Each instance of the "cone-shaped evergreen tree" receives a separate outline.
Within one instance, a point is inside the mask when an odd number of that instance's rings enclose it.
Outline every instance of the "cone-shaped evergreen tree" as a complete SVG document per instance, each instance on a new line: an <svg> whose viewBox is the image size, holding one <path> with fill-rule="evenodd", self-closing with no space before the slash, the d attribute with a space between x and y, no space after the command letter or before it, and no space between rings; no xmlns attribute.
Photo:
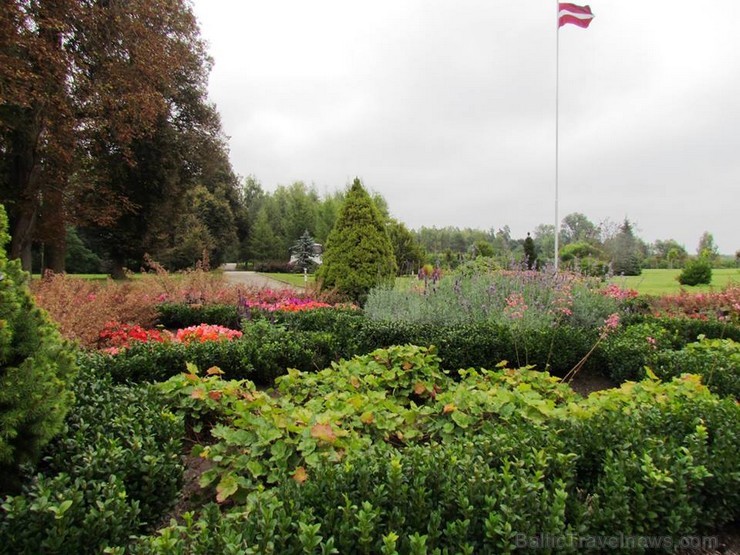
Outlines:
<svg viewBox="0 0 740 555"><path fill-rule="evenodd" d="M633 232L631 223L625 218L619 232L614 239L615 243L614 248L612 264L612 270L615 275L641 275L641 265L637 240Z"/></svg>
<svg viewBox="0 0 740 555"><path fill-rule="evenodd" d="M19 464L34 460L42 446L50 440L60 429L73 397L65 385L75 367L72 347L64 341L45 313L35 306L27 285L27 275L21 269L19 260L7 261L5 246L10 239L7 232L8 222L4 207L0 204L0 494L13 487Z"/></svg>
<svg viewBox="0 0 740 555"><path fill-rule="evenodd" d="M322 265L318 273L323 289L334 289L359 303L363 303L370 289L381 284L393 282L396 272L396 265L393 249L382 217L376 206L362 185L359 179L355 179L347 194L334 227L328 236Z"/></svg>
<svg viewBox="0 0 740 555"><path fill-rule="evenodd" d="M307 270L313 268L314 264L313 258L314 254L314 240L307 229L304 232L296 243L291 249L294 256L293 264L302 270Z"/></svg>

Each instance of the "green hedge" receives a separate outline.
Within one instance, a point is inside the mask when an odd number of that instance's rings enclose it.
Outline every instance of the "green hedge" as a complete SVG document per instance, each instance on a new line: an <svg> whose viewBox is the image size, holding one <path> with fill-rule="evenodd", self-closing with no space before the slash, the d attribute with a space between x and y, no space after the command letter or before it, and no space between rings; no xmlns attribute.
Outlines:
<svg viewBox="0 0 740 555"><path fill-rule="evenodd" d="M679 351L662 351L655 354L651 361L651 367L657 376L667 380L685 373L697 374L701 376L703 383L712 391L718 395L732 397L740 401L740 343L727 339L708 339L701 337L699 342L689 344Z"/></svg>
<svg viewBox="0 0 740 555"><path fill-rule="evenodd" d="M512 366L532 365L541 370L548 369L553 375L564 376L597 342L598 330L563 325L541 329L522 329L488 322L439 326L425 324L370 320L359 310L327 308L293 313L274 313L269 315L272 320L242 321L243 337L236 341L188 345L176 344L135 344L117 356L90 355L91 363L107 369L117 382L163 381L185 369L186 362L192 362L204 369L217 365L232 379L247 378L261 385L269 385L289 368L310 371L326 367L332 362L393 345L411 344L438 347L443 367L450 370L473 367L493 367L505 359ZM598 346L588 361L586 368L609 377L617 383L644 377L644 370L658 351L678 349L697 339L695 335L706 331L709 337L733 335L736 328L717 322L688 319L661 319L641 317L630 319Z"/></svg>
<svg viewBox="0 0 740 555"><path fill-rule="evenodd" d="M324 352L329 346L322 349L322 334L307 332L288 332L283 328L264 321L245 324L242 338L229 341L214 341L186 344L172 342L164 343L150 342L146 343L136 342L115 356L99 353L88 353L86 363L110 374L116 383L133 383L165 381L172 376L185 371L187 362L192 362L204 370L212 366L217 366L226 372L228 377L234 379L248 378L261 385L270 385L276 377L285 373L287 368L296 368L309 371L327 366L329 362Z"/></svg>
<svg viewBox="0 0 740 555"><path fill-rule="evenodd" d="M148 386L115 386L108 377L89 369L83 369L74 385L75 403L66 420L63 430L49 445L35 475L27 479L21 494L3 499L0 514L0 551L10 553L99 553L104 546L119 544L134 533L139 533L157 523L175 500L181 485L183 468L180 459L184 429L182 421L163 406L160 396Z"/></svg>
<svg viewBox="0 0 740 555"><path fill-rule="evenodd" d="M180 303L165 303L157 306L157 323L169 329L177 329L204 324L219 325L237 330L241 319L236 306L223 304L210 304L196 305Z"/></svg>
<svg viewBox="0 0 740 555"><path fill-rule="evenodd" d="M214 505L207 507L199 521L191 515L128 549L132 553L219 553L266 552L287 553L506 553L518 547L523 552L537 553L536 542L544 537L567 543L553 552L586 552L590 541L607 541L611 538L667 537L667 541L710 533L740 516L740 408L733 400L716 398L689 379L665 384L647 381L571 402L570 409L542 423L518 419L515 425L497 424L493 415L481 429L462 429L445 443L417 444L398 449L382 441L363 451L349 452L341 462L323 463L301 484L289 479L272 489L256 493L234 514L221 515ZM625 552L637 553L649 551L639 544L625 547Z"/></svg>

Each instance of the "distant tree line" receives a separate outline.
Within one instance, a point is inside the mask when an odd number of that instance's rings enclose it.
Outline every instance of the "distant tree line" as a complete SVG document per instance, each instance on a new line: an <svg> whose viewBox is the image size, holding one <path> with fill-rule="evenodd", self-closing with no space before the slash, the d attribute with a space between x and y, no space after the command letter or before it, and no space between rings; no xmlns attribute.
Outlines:
<svg viewBox="0 0 740 555"><path fill-rule="evenodd" d="M185 0L151 0L147 2L27 1L6 2L0 13L0 201L7 209L10 235L9 258L20 258L24 269L83 272L106 272L121 278L125 268L139 270L148 255L170 269L188 268L203 259L214 266L226 260L284 269L293 247L305 231L321 245L327 241L350 189L321 195L314 187L298 182L266 192L254 176L241 179L232 170L218 112L207 99L206 86L211 65L190 4ZM538 225L527 238L513 238L507 225L486 230L426 227L413 231L391 216L386 200L378 194L370 195L393 247L396 271L400 274L416 273L422 265L453 267L470 258L493 258L500 267L554 261L554 225ZM607 267L620 273L633 273L644 267L682 267L690 257L684 247L671 239L648 245L635 235L633 222L593 224L583 213L565 216L560 232L560 257L565 266L599 274ZM714 264L720 261L710 233L700 239L699 254Z"/></svg>

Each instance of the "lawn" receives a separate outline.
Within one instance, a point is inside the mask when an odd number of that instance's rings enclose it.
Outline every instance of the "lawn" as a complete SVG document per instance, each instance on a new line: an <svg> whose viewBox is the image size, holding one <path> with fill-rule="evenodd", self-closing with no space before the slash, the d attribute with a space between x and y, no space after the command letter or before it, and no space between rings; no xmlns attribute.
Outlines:
<svg viewBox="0 0 740 555"><path fill-rule="evenodd" d="M621 287L635 289L641 294L662 295L679 293L682 289L690 293L707 292L719 290L731 283L740 284L740 269L712 269L712 281L710 285L688 286L681 286L677 280L681 269L645 269L640 276L633 276L615 277L611 281Z"/></svg>

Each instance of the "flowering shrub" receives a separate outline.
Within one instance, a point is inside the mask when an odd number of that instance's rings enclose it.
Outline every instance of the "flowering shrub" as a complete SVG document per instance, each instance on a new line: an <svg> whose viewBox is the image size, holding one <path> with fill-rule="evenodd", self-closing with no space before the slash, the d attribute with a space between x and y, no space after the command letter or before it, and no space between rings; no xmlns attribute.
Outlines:
<svg viewBox="0 0 740 555"><path fill-rule="evenodd" d="M298 295L293 291L289 290L283 290L277 291L270 289L263 289L252 293L248 296L242 295L239 300L239 308L247 314L251 314L252 311L275 312L279 311L288 312L296 312L321 308L327 308L331 306L330 304L316 300L308 296Z"/></svg>
<svg viewBox="0 0 740 555"><path fill-rule="evenodd" d="M174 333L164 330L146 329L138 325L125 324L117 322L109 322L99 334L98 346L104 352L111 354L118 354L120 350L130 347L134 343L154 342L159 343L174 342L186 344L195 343L203 343L209 341L231 340L242 336L243 332L216 325L202 324L178 330Z"/></svg>
<svg viewBox="0 0 740 555"><path fill-rule="evenodd" d="M199 270L172 275L164 273L147 274L122 282L110 280L90 280L62 274L49 274L41 280L32 280L31 289L37 304L46 310L58 325L63 336L86 347L95 347L100 341L99 333L110 322L129 322L143 327L152 326L157 316L157 305L166 302L187 303L191 305L201 304L228 303L234 306L241 295L250 293L227 284L221 276Z"/></svg>
<svg viewBox="0 0 740 555"><path fill-rule="evenodd" d="M203 343L209 341L231 340L242 336L242 332L216 325L202 324L198 326L193 326L178 330L175 335L175 340L184 344L188 344L194 342Z"/></svg>
<svg viewBox="0 0 740 555"><path fill-rule="evenodd" d="M632 299L638 297L638 292L633 289L626 289L622 288L615 284L610 284L604 288L599 291L606 296L620 301L624 301Z"/></svg>
<svg viewBox="0 0 740 555"><path fill-rule="evenodd" d="M740 285L731 284L721 291L717 292L691 294L684 291L676 295L670 295L653 298L650 301L654 315L660 317L685 317L703 320L710 320L715 319L740 324Z"/></svg>
<svg viewBox="0 0 740 555"><path fill-rule="evenodd" d="M103 329L99 332L98 345L105 352L112 354L116 354L120 349L128 347L133 342L147 342L151 341L160 343L172 340L172 334L166 331L162 331L155 329L145 329L138 325L134 325L117 322L108 322Z"/></svg>

